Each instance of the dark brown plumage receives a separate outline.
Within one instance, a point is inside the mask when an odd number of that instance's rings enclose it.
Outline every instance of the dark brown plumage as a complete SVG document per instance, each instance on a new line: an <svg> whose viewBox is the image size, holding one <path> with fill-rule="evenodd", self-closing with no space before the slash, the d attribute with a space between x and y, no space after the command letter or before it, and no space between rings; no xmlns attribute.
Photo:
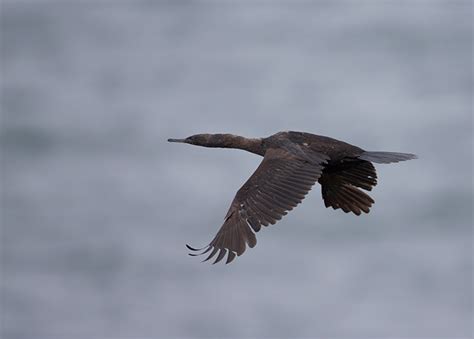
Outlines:
<svg viewBox="0 0 474 339"><path fill-rule="evenodd" d="M414 154L387 152L367 152L360 148L332 138L307 133L290 131L277 133L267 138L250 139L229 134L199 134L183 139L168 139L169 142L181 142L200 146L242 149L263 156L263 160L257 169L238 191L225 217L224 223L210 244L201 249L196 249L186 245L192 251L190 255L194 256L209 253L204 262L217 255L214 263L221 261L227 253L226 263L230 263L236 256L243 254L247 246L251 248L256 245L256 233L264 226L274 224L301 202L317 181L322 186L322 196L326 207L330 207L359 215L363 212L368 214L374 200L362 190L370 191L377 183L377 176L373 163L392 163L416 158Z"/></svg>

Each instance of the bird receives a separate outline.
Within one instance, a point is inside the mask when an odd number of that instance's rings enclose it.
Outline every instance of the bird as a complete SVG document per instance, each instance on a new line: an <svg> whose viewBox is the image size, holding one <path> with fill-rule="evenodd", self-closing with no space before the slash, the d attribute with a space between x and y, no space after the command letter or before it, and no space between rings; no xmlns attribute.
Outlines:
<svg viewBox="0 0 474 339"><path fill-rule="evenodd" d="M283 131L264 138L248 138L231 134L196 134L183 139L168 139L168 142L183 143L204 147L241 149L262 156L263 159L256 170L237 192L224 219L224 223L210 243L202 248L196 248L186 245L192 257L209 253L203 261L207 261L216 256L213 264L220 262L227 254L226 265L246 251L246 247L253 248L257 242L255 233L259 232L263 226L273 225L302 201L317 181L321 186L322 199L327 208L339 209L346 213L352 213L358 216L362 213L368 213L374 201L365 191L370 191L377 183L377 175L373 163L386 164L418 158L415 154L408 153L367 151L351 144L328 137L304 132L292 131Z"/></svg>

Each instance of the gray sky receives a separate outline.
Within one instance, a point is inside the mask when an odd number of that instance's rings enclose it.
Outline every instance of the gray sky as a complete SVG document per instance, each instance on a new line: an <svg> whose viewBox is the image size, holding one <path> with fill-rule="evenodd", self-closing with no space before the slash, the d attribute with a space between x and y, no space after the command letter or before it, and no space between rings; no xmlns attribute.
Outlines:
<svg viewBox="0 0 474 339"><path fill-rule="evenodd" d="M7 338L30 337L288 337L466 337L472 334L472 3L468 1L222 2L117 2L6 1L1 6L2 126L0 138L2 150L2 336ZM298 130L335 137L368 150L415 152L421 159L400 164L376 166L380 182L371 195L377 200L369 215L358 217L324 208L318 184L303 203L277 224L257 233L258 245L230 265L207 265L188 257L184 244L207 245L218 229L236 191L260 163L257 156L240 151L209 149L167 143L165 139L206 132L227 132L252 137L267 136L281 130Z"/></svg>

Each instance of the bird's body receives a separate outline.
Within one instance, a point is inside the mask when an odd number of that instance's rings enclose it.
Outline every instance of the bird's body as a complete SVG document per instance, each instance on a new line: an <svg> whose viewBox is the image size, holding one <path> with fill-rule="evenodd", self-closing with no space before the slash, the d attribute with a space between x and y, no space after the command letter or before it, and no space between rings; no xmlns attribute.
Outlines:
<svg viewBox="0 0 474 339"><path fill-rule="evenodd" d="M372 163L386 163L397 162L416 158L414 154L387 152L368 152L360 148L332 138L301 132L288 131L278 133L266 138L255 138L251 139L229 134L199 134L183 139L169 139L170 142L182 142L207 147L237 148L263 156L263 160L257 169L237 193L227 213L224 223L213 240L197 255L210 252L207 260L217 255L215 262L222 260L227 253L227 264L244 252L247 246L254 247L256 243L255 233L265 226L276 223L284 215L302 201L315 183L320 182L322 189L322 196L326 206L360 215L362 211L368 213L374 200L360 189L370 191L377 183L376 171ZM187 247L193 251L197 250L189 246Z"/></svg>

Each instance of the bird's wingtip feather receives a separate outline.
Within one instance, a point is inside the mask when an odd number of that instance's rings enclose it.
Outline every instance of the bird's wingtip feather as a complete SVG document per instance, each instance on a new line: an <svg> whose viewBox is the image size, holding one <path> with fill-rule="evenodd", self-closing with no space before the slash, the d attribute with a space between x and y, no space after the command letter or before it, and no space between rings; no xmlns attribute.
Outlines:
<svg viewBox="0 0 474 339"><path fill-rule="evenodd" d="M191 245L186 244L186 246L189 250L197 252L195 251L199 251L205 248L205 247L199 249L189 246Z"/></svg>

